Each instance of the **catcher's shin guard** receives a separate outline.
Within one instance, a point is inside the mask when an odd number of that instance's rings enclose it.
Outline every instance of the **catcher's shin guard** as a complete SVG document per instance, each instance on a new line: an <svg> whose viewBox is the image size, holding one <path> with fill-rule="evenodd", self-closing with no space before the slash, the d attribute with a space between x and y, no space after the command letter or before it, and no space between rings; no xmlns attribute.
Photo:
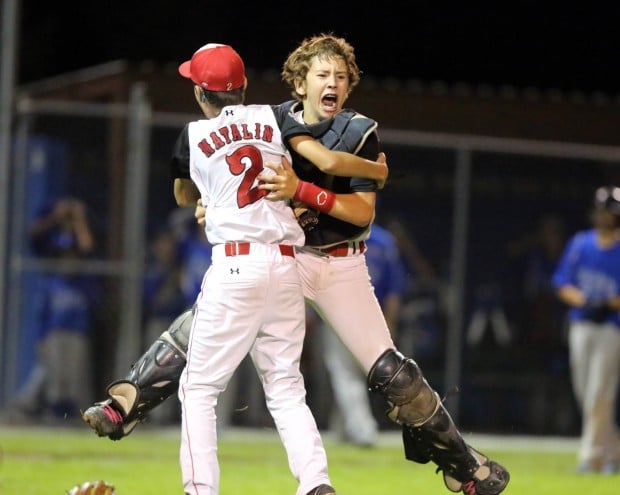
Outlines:
<svg viewBox="0 0 620 495"><path fill-rule="evenodd" d="M466 444L448 412L441 402L436 392L429 386L418 365L395 350L387 350L380 356L371 369L368 376L369 389L381 393L392 406L387 415L394 421L403 425L403 438L405 457L409 460L424 464L432 460L443 473L446 486L453 491L462 491L476 495L496 495L502 492L509 480L508 472L500 465L491 461Z"/></svg>
<svg viewBox="0 0 620 495"><path fill-rule="evenodd" d="M443 471L444 482L447 488L454 492L461 492L474 495L498 495L504 490L508 483L510 478L509 472L500 464L489 459L483 454L474 449L465 442L445 407L440 403L437 410L428 421L418 427L403 425L403 441L405 453L405 457L409 460L420 463L426 463L432 460L437 466L437 471Z"/></svg>
<svg viewBox="0 0 620 495"><path fill-rule="evenodd" d="M193 308L179 315L170 326L132 366L127 376L110 384L107 388L107 393L115 408L123 414L123 432L126 437L138 423L144 420L149 411L150 411L177 391L180 376L186 362L186 355L193 314Z"/></svg>
<svg viewBox="0 0 620 495"><path fill-rule="evenodd" d="M449 414L441 403L436 412L424 425L417 427L403 425L403 440L405 456L408 460L420 463L426 463L432 460L440 469L459 481L465 482L471 479L480 466L478 459L469 448L454 424Z"/></svg>

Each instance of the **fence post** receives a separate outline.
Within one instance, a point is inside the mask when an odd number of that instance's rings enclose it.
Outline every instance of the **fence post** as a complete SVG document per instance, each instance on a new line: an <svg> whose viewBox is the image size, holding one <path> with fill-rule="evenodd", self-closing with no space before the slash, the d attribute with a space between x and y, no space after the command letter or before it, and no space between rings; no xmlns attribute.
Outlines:
<svg viewBox="0 0 620 495"><path fill-rule="evenodd" d="M449 307L447 335L445 377L444 389L446 393L452 388L460 385L461 375L462 332L463 332L466 267L467 263L466 259L469 207L471 164L471 150L462 146L456 149L456 164L453 185L454 193L452 239L450 262ZM458 422L460 404L459 394L455 394L446 400L447 405L454 420Z"/></svg>
<svg viewBox="0 0 620 495"><path fill-rule="evenodd" d="M142 287L145 259L145 239L147 206L148 170L149 162L151 119L151 108L146 96L146 87L144 83L135 83L131 89L128 112L128 145L123 232L123 262L125 267L122 278L120 305L120 321L115 358L115 376L125 376L130 366L141 353L142 339Z"/></svg>

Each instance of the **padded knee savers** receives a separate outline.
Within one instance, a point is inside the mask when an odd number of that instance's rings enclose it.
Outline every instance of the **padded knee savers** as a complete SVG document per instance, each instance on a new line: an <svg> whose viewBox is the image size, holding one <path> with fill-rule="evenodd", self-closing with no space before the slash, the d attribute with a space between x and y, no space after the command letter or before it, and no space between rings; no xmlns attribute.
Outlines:
<svg viewBox="0 0 620 495"><path fill-rule="evenodd" d="M435 391L431 388L424 377L420 368L414 360L406 358L400 353L393 349L389 349L380 356L372 367L368 375L368 385L371 391L381 393L393 407L387 414L391 419L398 423L414 427L421 426L432 417L440 404L439 398Z"/></svg>

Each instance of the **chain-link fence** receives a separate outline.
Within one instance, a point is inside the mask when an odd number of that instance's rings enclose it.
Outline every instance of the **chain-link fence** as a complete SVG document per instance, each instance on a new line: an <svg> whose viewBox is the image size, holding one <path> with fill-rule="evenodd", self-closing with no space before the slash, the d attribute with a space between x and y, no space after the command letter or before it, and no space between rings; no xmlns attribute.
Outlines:
<svg viewBox="0 0 620 495"><path fill-rule="evenodd" d="M390 167L390 181L379 195L378 222L388 225L395 219L415 242L417 257L433 268L433 283L424 283L420 268L411 260L411 291L405 303L396 339L403 352L417 358L436 387L447 393L457 384L464 393L447 399L464 427L501 430L515 428L536 433L569 431L576 426L568 380L562 310L551 294L544 269L534 273L531 264L544 251L545 235L554 226L560 239L587 225L592 190L600 184L620 181L620 148L429 134L385 129L380 134ZM122 377L150 342L144 335L143 281L150 246L158 232L169 226L176 212L168 163L174 142L184 123L196 116L152 112L142 86L135 85L128 104L24 100L18 105L7 212L7 301L2 334L0 406L8 404L36 363L37 333L36 293L39 279L46 274L80 274L95 277L101 289L93 303L92 345L95 374L82 377L100 391L112 379ZM29 225L44 206L61 197L77 197L85 203L96 242L95 254L88 259L63 262L34 253L29 242ZM568 404L563 413L551 404L560 397Z"/></svg>

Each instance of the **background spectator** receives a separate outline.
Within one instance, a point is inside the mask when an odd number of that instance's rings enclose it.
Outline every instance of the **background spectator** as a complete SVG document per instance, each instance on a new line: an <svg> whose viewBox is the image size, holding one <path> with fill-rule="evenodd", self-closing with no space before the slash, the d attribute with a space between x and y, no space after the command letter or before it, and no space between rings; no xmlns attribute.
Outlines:
<svg viewBox="0 0 620 495"><path fill-rule="evenodd" d="M37 362L29 378L17 397L14 406L25 413L53 419L80 418L79 404L83 404L86 398L93 398L93 376L91 346L92 309L99 292L98 283L92 276L81 274L75 262L88 258L94 251L95 243L87 215L86 206L82 201L74 198L62 198L50 207L44 209L32 223L29 233L32 246L35 255L56 260L53 268L41 277L33 298L38 325Z"/></svg>
<svg viewBox="0 0 620 495"><path fill-rule="evenodd" d="M602 187L596 190L591 220L593 228L577 232L569 239L552 279L560 300L569 306L569 351L573 388L582 416L582 427L577 472L583 473L598 472L609 474L618 473L620 463L620 441L616 419L616 407L620 374L620 187Z"/></svg>

